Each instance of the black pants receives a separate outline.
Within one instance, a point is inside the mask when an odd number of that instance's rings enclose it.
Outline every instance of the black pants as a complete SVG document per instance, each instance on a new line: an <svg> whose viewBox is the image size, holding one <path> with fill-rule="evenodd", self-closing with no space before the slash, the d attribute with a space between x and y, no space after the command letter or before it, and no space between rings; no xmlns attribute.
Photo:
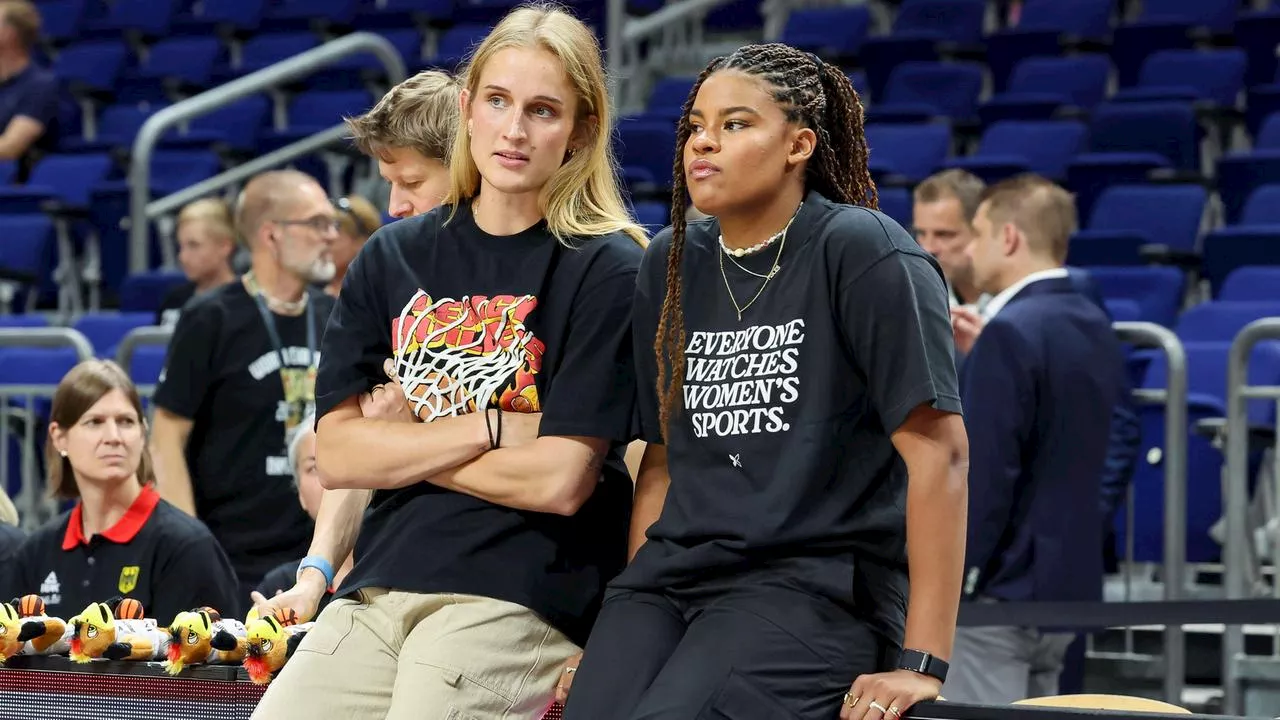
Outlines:
<svg viewBox="0 0 1280 720"><path fill-rule="evenodd" d="M872 631L870 627L833 602L784 585L751 584L707 593L691 598L631 591L613 592L604 605L587 646L564 713L564 720L836 720L844 696L857 675L890 669L901 648Z"/></svg>

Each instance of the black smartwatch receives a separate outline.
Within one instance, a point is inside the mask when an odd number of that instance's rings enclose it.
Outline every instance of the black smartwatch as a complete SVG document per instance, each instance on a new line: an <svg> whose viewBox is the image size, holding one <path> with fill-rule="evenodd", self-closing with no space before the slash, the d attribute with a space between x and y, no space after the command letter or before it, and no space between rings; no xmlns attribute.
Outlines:
<svg viewBox="0 0 1280 720"><path fill-rule="evenodd" d="M904 669L932 677L944 683L950 666L949 663L926 652L917 650L905 649L901 653L898 665L898 669Z"/></svg>

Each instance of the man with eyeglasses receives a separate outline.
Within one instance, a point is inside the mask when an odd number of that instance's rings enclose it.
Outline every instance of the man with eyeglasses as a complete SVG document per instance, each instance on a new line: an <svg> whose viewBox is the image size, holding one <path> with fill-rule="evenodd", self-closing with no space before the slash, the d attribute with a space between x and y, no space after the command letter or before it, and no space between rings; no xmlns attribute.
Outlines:
<svg viewBox="0 0 1280 720"><path fill-rule="evenodd" d="M313 523L297 503L286 447L291 432L312 410L320 340L334 301L314 286L328 283L336 272L331 250L338 231L338 212L315 179L296 171L273 171L254 177L244 188L235 207L235 223L251 254L251 266L241 279L198 298L184 309L175 330L154 400L156 409L151 443L162 497L203 521L219 540L237 571L244 599L270 569L306 553Z"/></svg>

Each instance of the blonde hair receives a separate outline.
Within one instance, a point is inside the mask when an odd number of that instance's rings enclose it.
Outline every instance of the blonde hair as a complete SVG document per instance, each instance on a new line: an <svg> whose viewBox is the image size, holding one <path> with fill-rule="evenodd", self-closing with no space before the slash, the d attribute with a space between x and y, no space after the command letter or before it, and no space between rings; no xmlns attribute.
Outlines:
<svg viewBox="0 0 1280 720"><path fill-rule="evenodd" d="M0 524L7 524L15 526L20 525L19 518L16 508L4 488L0 485Z"/></svg>
<svg viewBox="0 0 1280 720"><path fill-rule="evenodd" d="M355 238L366 239L383 224L381 215L372 203L362 196L352 195L345 197L346 207L341 207L338 216L341 231L345 234Z"/></svg>
<svg viewBox="0 0 1280 720"><path fill-rule="evenodd" d="M1074 195L1043 176L1027 173L1004 180L988 188L982 195L981 202L986 207L986 217L995 229L1007 223L1012 224L1026 236L1029 248L1037 254L1046 255L1059 264L1066 262L1070 237L1076 231L1078 224Z"/></svg>
<svg viewBox="0 0 1280 720"><path fill-rule="evenodd" d="M410 148L429 158L448 163L460 112L459 107L460 82L447 73L429 69L409 78L392 88L367 112L357 117L345 119L352 141L363 155L376 157L387 148Z"/></svg>
<svg viewBox="0 0 1280 720"><path fill-rule="evenodd" d="M136 475L143 485L152 484L155 480L152 461L145 442L145 414L135 385L122 368L111 360L91 359L80 362L65 375L57 387L52 402L49 422L55 423L64 431L72 427L101 399L114 390L120 390L128 400L143 427L144 441L140 463ZM45 454L49 477L49 486L53 495L59 499L72 500L79 498L80 493L69 458L61 456L53 442L47 442Z"/></svg>
<svg viewBox="0 0 1280 720"><path fill-rule="evenodd" d="M42 27L42 19L38 8L29 0L0 0L0 15L5 23L13 27L20 41L27 50L32 49L38 41Z"/></svg>
<svg viewBox="0 0 1280 720"><path fill-rule="evenodd" d="M564 9L552 4L527 4L510 11L478 46L465 65L463 85L474 100L484 66L499 52L511 48L540 48L559 58L575 91L578 111L575 123L578 129L584 128L587 117L595 116L596 124L586 142L557 169L539 193L539 204L550 232L564 245L572 237L595 236L618 232L626 233L642 246L647 244L646 232L630 218L619 188L611 141L613 120L599 42L588 27ZM470 151L468 133L458 132L455 137L450 166L450 190L445 200L455 213L458 205L475 197L480 187L480 173Z"/></svg>
<svg viewBox="0 0 1280 720"><path fill-rule="evenodd" d="M215 233L233 242L237 237L232 218L231 210L226 202L218 198L204 198L189 203L180 210L177 216L177 228L181 228L182 224L198 222L207 224Z"/></svg>

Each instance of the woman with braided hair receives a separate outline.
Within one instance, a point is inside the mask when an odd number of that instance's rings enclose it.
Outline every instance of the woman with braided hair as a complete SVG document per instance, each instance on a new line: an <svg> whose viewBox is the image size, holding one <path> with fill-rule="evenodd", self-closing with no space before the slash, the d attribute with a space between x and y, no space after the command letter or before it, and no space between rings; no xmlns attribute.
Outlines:
<svg viewBox="0 0 1280 720"><path fill-rule="evenodd" d="M960 410L945 287L939 267L900 226L876 210L859 99L841 70L788 46L751 45L712 62L695 83L679 126L671 222L647 249L638 277L633 316L642 436L649 444L636 482L629 567L611 583L588 645L566 706L565 720L792 720L897 720L914 702L937 697L950 653L960 592L965 526L967 443ZM708 220L686 223L686 193Z"/></svg>

